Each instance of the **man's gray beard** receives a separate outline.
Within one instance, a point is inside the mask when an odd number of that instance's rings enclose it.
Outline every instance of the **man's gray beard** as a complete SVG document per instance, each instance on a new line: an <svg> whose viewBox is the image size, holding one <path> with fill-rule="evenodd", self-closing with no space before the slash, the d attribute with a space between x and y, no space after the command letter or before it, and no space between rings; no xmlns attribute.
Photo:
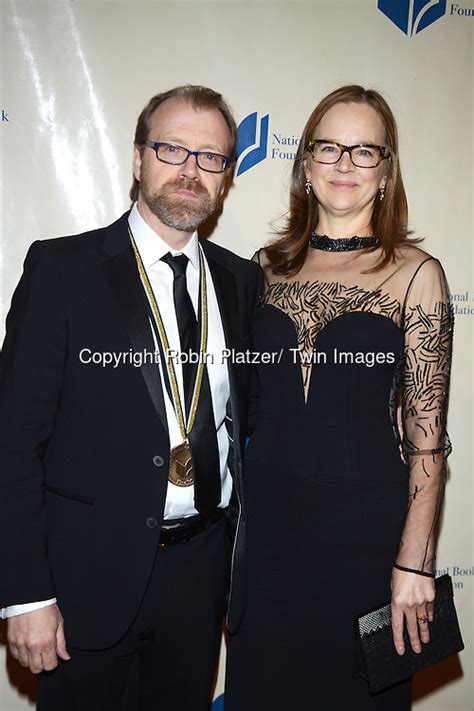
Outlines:
<svg viewBox="0 0 474 711"><path fill-rule="evenodd" d="M218 205L218 198L213 200L205 188L201 185L191 185L180 182L166 184L157 192L152 192L142 180L140 192L144 201L148 207L158 218L164 224L179 231L192 232L210 216L216 209ZM196 192L197 199L179 198L173 194L179 187Z"/></svg>

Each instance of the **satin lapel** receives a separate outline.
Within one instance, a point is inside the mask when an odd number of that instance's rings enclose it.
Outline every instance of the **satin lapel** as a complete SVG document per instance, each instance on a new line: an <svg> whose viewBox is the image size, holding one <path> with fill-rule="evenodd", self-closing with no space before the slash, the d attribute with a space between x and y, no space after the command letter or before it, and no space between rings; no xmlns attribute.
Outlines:
<svg viewBox="0 0 474 711"><path fill-rule="evenodd" d="M207 262L211 273L223 326L225 340L227 348L239 350L240 345L238 315L238 295L236 282L234 274L212 257L206 249L206 243L202 243ZM240 417L238 379L237 371L232 358L227 358L230 389L230 396L233 424L234 438L238 442L240 427Z"/></svg>
<svg viewBox="0 0 474 711"><path fill-rule="evenodd" d="M226 344L228 348L238 347L239 343L238 312L237 304L238 300L237 288L234 274L207 254L204 245L204 250L212 277L223 326Z"/></svg>
<svg viewBox="0 0 474 711"><path fill-rule="evenodd" d="M150 326L148 305L141 283L131 245L129 247L115 256L106 260L103 265L106 276L120 306L134 351L141 353L155 353L155 347ZM153 404L167 434L168 427L159 368L157 364L147 362L149 358L144 358L144 362L140 368Z"/></svg>

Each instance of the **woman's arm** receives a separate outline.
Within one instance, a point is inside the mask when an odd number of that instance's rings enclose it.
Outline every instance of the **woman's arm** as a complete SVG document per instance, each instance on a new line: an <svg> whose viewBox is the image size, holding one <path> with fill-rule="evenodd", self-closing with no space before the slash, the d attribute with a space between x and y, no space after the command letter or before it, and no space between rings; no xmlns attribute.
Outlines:
<svg viewBox="0 0 474 711"><path fill-rule="evenodd" d="M446 430L446 420L452 345L453 319L448 290L443 270L437 259L427 258L418 268L409 285L403 310L402 323L405 335L403 391L402 404L402 444L403 454L409 468L409 494L407 514L392 578L392 613L395 645L399 653L403 653L403 623L405 617L412 646L415 651L421 651L418 633L419 628L422 641L429 641L428 623L422 621L424 614L431 616L434 597L435 552L437 531L446 475L446 458L452 448Z"/></svg>

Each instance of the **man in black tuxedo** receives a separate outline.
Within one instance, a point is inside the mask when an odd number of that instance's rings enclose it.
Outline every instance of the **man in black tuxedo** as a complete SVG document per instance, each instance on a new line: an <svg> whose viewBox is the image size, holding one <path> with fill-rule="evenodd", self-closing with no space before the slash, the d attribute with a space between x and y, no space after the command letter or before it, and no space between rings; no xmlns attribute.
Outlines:
<svg viewBox="0 0 474 711"><path fill-rule="evenodd" d="M209 707L231 570L228 522L239 523L233 547L237 566L243 555L244 519L241 504L241 462L247 410L248 373L246 366L230 361L229 350L246 351L251 320L259 298L262 277L257 266L197 236L196 228L218 208L234 157L237 133L231 112L220 95L205 87L185 86L154 96L139 117L135 136L133 209L108 227L80 235L33 243L28 253L22 277L13 297L0 369L0 553L2 564L0 599L12 655L40 676L38 708L42 711L113 711L120 709L133 661L138 668L140 710L205 711ZM236 586L230 615L237 622L243 602Z"/></svg>

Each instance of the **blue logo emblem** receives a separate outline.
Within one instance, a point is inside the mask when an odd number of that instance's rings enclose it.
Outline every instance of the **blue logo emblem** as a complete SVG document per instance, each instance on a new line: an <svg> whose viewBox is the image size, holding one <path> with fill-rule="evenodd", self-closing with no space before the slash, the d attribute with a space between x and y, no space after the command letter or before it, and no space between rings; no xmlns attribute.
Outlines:
<svg viewBox="0 0 474 711"><path fill-rule="evenodd" d="M446 14L446 0L378 0L378 9L382 12L401 30L408 36L414 36Z"/></svg>
<svg viewBox="0 0 474 711"><path fill-rule="evenodd" d="M236 174L238 176L250 169L265 159L267 155L267 151L269 124L269 114L263 116L257 123L257 111L250 114L242 120L238 127L237 156L238 166Z"/></svg>
<svg viewBox="0 0 474 711"><path fill-rule="evenodd" d="M216 698L212 705L211 711L224 711L224 696L223 694Z"/></svg>

